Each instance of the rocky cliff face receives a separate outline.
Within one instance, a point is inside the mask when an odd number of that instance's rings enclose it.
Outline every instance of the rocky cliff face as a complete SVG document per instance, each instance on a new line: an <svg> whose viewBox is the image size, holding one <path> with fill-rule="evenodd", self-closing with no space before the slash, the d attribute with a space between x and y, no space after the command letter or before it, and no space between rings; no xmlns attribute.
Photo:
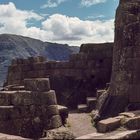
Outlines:
<svg viewBox="0 0 140 140"><path fill-rule="evenodd" d="M117 113L124 111L128 105L128 109L130 109L129 107L133 105L131 104L136 104L140 103L140 93L139 95L140 87L140 76L139 72L140 68L140 19L140 1L138 0L120 0L119 6L116 13L115 30L115 41L113 55L113 67L111 80L111 84L108 92L109 94L107 98L105 99L103 104L99 111L100 117L103 118L105 117L117 115Z"/></svg>
<svg viewBox="0 0 140 140"><path fill-rule="evenodd" d="M66 45L46 42L42 42L42 41L26 37L14 35L3 34L1 35L0 36L0 87L2 84L4 79L5 79L7 71L7 68L11 62L12 59L15 58L25 58L33 56L42 56L46 57L50 60L60 60L60 61L69 59L69 55L73 53L77 53L79 51L79 47L74 47Z"/></svg>

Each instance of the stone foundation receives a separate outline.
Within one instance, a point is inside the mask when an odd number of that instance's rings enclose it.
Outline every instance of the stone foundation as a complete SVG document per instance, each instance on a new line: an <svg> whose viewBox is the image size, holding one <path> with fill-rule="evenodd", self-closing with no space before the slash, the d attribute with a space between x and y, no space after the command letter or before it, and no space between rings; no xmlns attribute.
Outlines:
<svg viewBox="0 0 140 140"><path fill-rule="evenodd" d="M50 90L50 86L49 79L47 78L38 78L36 79L26 79L24 80L25 86L25 90L17 91L0 91L0 132L15 135L21 136L27 138L39 138L43 137L44 131L61 127L62 126L62 122L61 118L59 114L55 92L54 90Z"/></svg>

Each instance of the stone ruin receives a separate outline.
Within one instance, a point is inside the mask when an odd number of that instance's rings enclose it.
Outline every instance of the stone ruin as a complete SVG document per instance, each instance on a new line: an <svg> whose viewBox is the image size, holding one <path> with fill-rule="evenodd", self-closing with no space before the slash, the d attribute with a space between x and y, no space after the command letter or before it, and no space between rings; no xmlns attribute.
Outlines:
<svg viewBox="0 0 140 140"><path fill-rule="evenodd" d="M24 79L31 78L40 78L49 77L51 85L51 89L55 89L57 98L59 104L64 105L70 108L76 108L78 104L82 104L86 102L86 97L95 97L96 95L96 88L104 88L106 85L110 80L112 63L112 59L113 43L105 43L103 44L85 44L81 45L79 53L71 55L69 61L60 62L54 61L48 61L44 59L46 58L41 57L37 57L35 58L31 57L27 59L17 59L12 61L12 65L9 67L7 79L5 84L5 88L10 88L10 86L14 85L23 86L23 83Z"/></svg>
<svg viewBox="0 0 140 140"><path fill-rule="evenodd" d="M8 91L0 91L0 132L3 133L20 136L27 138L32 138L37 139L42 137L46 137L46 134L47 130L54 129L61 127L65 122L68 114L67 110L66 110L60 106L57 105L57 101L56 97L55 92L54 90L50 90L50 86L49 79L47 78L37 78L35 79L25 79L24 82L25 88L24 90ZM70 134L69 131L68 134Z"/></svg>
<svg viewBox="0 0 140 140"><path fill-rule="evenodd" d="M120 0L119 6L117 10L115 24L115 39L114 43L96 44L85 44L81 45L79 54L70 55L70 60L66 62L46 61L43 57L29 58L25 60L21 59L12 60L12 64L9 68L7 79L4 85L4 89L0 93L0 104L1 102L0 113L1 119L0 132L1 132L19 135L25 137L35 137L37 138L42 136L46 130L53 128L57 128L61 126L65 123L66 119L61 113L57 107L56 99L54 91L49 91L50 89L47 78L50 77L51 88L56 90L58 101L61 104L72 107L85 102L87 97L97 97L97 104L91 109L97 109L91 113L92 117L98 132L93 139L99 138L102 139L106 138L113 139L123 139L140 138L140 99L139 92L140 88L139 71L140 41L139 37L140 33L140 0ZM110 134L113 136L107 135L107 137L101 134L115 130L120 127L123 134L121 133L116 136L114 132ZM13 132L9 130L4 126L9 126L10 122L14 128ZM95 100L89 98L88 105L90 100L95 104ZM80 111L86 111L84 105ZM18 118L19 114L23 113L22 118ZM112 53L113 55L113 65L112 62ZM97 137L97 135L102 135L101 137ZM6 119L11 120L9 123ZM35 132L36 135L31 135ZM27 114L28 117L23 116ZM29 131L26 130L30 127ZM98 89L104 89L102 90L96 90Z"/></svg>
<svg viewBox="0 0 140 140"><path fill-rule="evenodd" d="M140 137L140 94L139 95L140 87L140 76L139 72L140 68L140 38L139 40L140 34L140 0L120 0L119 6L118 6L116 14L115 27L115 39L113 51L113 62L111 80L109 88L106 91L102 92L98 100L96 111L93 111L93 119L98 132L103 133L109 132L113 135L111 136L104 136L104 138L113 139L139 139ZM115 131L115 129L117 134L110 132ZM122 132L118 133L119 132L118 127ZM98 137L99 139L103 139L103 137Z"/></svg>
<svg viewBox="0 0 140 140"><path fill-rule="evenodd" d="M100 119L118 115L118 113L122 112L126 110L135 110L140 109L140 94L139 96L140 86L139 72L140 62L140 38L139 40L140 32L140 1L138 0L120 0L120 3L116 13L115 28L115 38L113 54L113 63L111 81L110 86L107 92L101 97L103 101L102 102L98 109L99 111L98 117L95 119L100 118Z"/></svg>

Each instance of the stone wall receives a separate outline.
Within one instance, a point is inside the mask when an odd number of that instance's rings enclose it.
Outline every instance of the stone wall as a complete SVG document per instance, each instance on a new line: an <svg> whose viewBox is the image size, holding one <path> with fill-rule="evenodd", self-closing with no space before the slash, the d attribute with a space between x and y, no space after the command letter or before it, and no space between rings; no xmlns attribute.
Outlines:
<svg viewBox="0 0 140 140"><path fill-rule="evenodd" d="M0 91L0 132L8 134L16 135L21 136L27 138L33 138L35 139L43 137L44 132L47 130L58 128L62 126L62 121L58 110L56 97L55 92L54 90L50 90L50 86L49 79L47 78L40 78L38 79L25 79L24 81L26 90L14 91Z"/></svg>
<svg viewBox="0 0 140 140"><path fill-rule="evenodd" d="M138 0L120 0L119 6L116 13L115 28L115 38L113 54L113 66L111 80L110 88L109 89L107 98L105 99L103 104L99 111L100 117L102 118L110 116L114 116L118 114L119 112L123 112L126 109L131 110L131 109L135 110L136 108L140 110L140 93L139 95L140 87L140 76L139 72L140 64L140 16L140 1Z"/></svg>
<svg viewBox="0 0 140 140"><path fill-rule="evenodd" d="M12 64L9 68L8 72L7 81L4 86L17 84L19 85L23 85L23 80L26 78L41 78L48 77L50 78L51 88L55 90L57 95L58 103L64 105L71 107L76 107L78 103L84 103L85 101L87 96L95 96L96 94L96 88L104 88L106 85L110 80L111 71L112 65L112 55L113 43L106 43L102 44L85 44L81 45L80 52L76 54L71 55L69 61L62 62L56 61L46 61L41 57L34 58L30 58L26 60L21 59L13 60Z"/></svg>

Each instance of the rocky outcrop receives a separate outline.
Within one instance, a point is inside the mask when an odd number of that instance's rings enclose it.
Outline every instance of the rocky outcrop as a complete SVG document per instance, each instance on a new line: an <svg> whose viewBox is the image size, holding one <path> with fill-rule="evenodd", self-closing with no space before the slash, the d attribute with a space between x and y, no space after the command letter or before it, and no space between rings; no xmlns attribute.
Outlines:
<svg viewBox="0 0 140 140"><path fill-rule="evenodd" d="M140 34L140 1L138 0L120 0L119 6L116 13L115 28L115 38L113 54L113 66L112 70L111 83L106 95L101 105L97 116L101 119L104 118L117 115L120 112L122 112L126 109L124 108L131 109L131 108L135 109L135 105L137 106L140 102L140 93L139 95L140 87L139 71L140 65Z"/></svg>
<svg viewBox="0 0 140 140"><path fill-rule="evenodd" d="M61 62L59 61L47 61L45 60L41 57L31 57L27 59L17 59L12 61L12 65L9 67L7 79L5 86L16 85L14 84L22 86L23 84L23 80L27 78L41 78L48 77L49 75L51 85L51 89L54 89L56 92L58 103L69 107L73 108L77 106L77 104L85 103L86 101L86 97L92 97L96 96L96 88L104 88L106 85L110 80L111 71L112 63L112 55L113 43L106 43L102 44L83 44L80 49L80 51L78 54L74 54L70 56L70 60Z"/></svg>

